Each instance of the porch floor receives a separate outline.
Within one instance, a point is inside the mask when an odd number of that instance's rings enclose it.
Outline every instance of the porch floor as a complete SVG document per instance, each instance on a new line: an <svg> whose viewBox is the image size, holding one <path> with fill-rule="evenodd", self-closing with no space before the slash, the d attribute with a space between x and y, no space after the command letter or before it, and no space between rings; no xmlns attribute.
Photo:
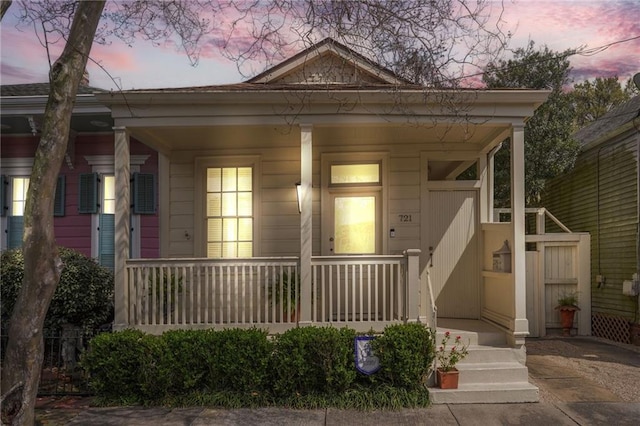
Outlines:
<svg viewBox="0 0 640 426"><path fill-rule="evenodd" d="M506 339L505 332L498 327L482 320L446 318L438 318L437 323L437 342L439 343L446 331L450 331L453 334L462 336L464 342L469 341L470 345L475 345L498 346L502 347L506 346Z"/></svg>

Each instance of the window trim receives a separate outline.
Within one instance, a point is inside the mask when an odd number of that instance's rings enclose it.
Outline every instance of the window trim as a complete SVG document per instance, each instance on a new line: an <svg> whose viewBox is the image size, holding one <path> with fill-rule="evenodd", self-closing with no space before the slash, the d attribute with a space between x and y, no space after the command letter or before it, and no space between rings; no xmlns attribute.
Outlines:
<svg viewBox="0 0 640 426"><path fill-rule="evenodd" d="M238 156L218 156L196 157L194 171L195 188L194 201L194 256L206 258L207 252L206 223L206 203L205 201L207 169L215 167L223 168L226 167L251 167L253 170L252 176L253 228L253 257L261 257L261 206L259 182L262 175L261 166L261 156L257 155L240 155Z"/></svg>

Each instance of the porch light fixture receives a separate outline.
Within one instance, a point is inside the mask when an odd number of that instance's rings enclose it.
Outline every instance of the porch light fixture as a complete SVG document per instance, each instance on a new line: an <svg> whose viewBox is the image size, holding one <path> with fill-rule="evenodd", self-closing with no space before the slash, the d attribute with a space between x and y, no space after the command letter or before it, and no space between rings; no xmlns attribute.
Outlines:
<svg viewBox="0 0 640 426"><path fill-rule="evenodd" d="M302 205L301 206L302 201L301 186L301 182L297 182L295 185L296 189L297 202L298 208L299 213L301 213Z"/></svg>

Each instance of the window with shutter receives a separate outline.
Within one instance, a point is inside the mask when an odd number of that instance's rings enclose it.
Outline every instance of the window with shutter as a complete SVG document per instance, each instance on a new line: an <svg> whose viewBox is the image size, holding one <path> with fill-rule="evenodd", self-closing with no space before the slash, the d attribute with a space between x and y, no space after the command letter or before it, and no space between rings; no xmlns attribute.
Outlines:
<svg viewBox="0 0 640 426"><path fill-rule="evenodd" d="M9 183L5 175L0 175L0 216L6 216L8 211L7 194L8 193L7 189Z"/></svg>
<svg viewBox="0 0 640 426"><path fill-rule="evenodd" d="M86 174L80 174L79 179L78 209L78 213L89 214L93 214L98 213L98 185L99 179L97 173L88 173Z"/></svg>
<svg viewBox="0 0 640 426"><path fill-rule="evenodd" d="M132 196L133 204L133 214L156 214L156 200L155 179L155 175L143 173L133 173L133 192Z"/></svg>
<svg viewBox="0 0 640 426"><path fill-rule="evenodd" d="M57 182L54 204L54 216L65 216L65 191L66 185L65 186L66 179L65 181L65 176L59 176Z"/></svg>

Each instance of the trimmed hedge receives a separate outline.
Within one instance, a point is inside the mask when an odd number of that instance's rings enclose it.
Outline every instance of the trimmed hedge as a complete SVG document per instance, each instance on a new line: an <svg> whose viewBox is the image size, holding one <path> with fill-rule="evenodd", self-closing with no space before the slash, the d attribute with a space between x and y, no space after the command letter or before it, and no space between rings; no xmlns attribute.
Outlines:
<svg viewBox="0 0 640 426"><path fill-rule="evenodd" d="M63 324L67 323L90 330L95 329L111 320L113 313L113 298L114 280L112 272L108 269L101 266L93 259L89 258L78 252L64 247L59 247L59 253L64 266L60 279L49 308L45 321L45 328L59 330ZM18 296L24 277L24 259L21 249L3 250L0 260L0 287L2 303L0 309L3 325L8 321Z"/></svg>
<svg viewBox="0 0 640 426"><path fill-rule="evenodd" d="M91 340L89 350L84 354L81 362L89 376L91 386L101 400L110 403L134 402L143 404L206 405L230 407L280 405L302 408L338 407L367 409L424 406L429 402L424 384L435 352L431 330L419 324L391 325L373 341L374 351L381 361L382 370L369 377L355 370L354 349L355 331L347 328L317 327L298 327L271 338L261 329L191 330L168 331L159 337L132 330L100 334Z"/></svg>

